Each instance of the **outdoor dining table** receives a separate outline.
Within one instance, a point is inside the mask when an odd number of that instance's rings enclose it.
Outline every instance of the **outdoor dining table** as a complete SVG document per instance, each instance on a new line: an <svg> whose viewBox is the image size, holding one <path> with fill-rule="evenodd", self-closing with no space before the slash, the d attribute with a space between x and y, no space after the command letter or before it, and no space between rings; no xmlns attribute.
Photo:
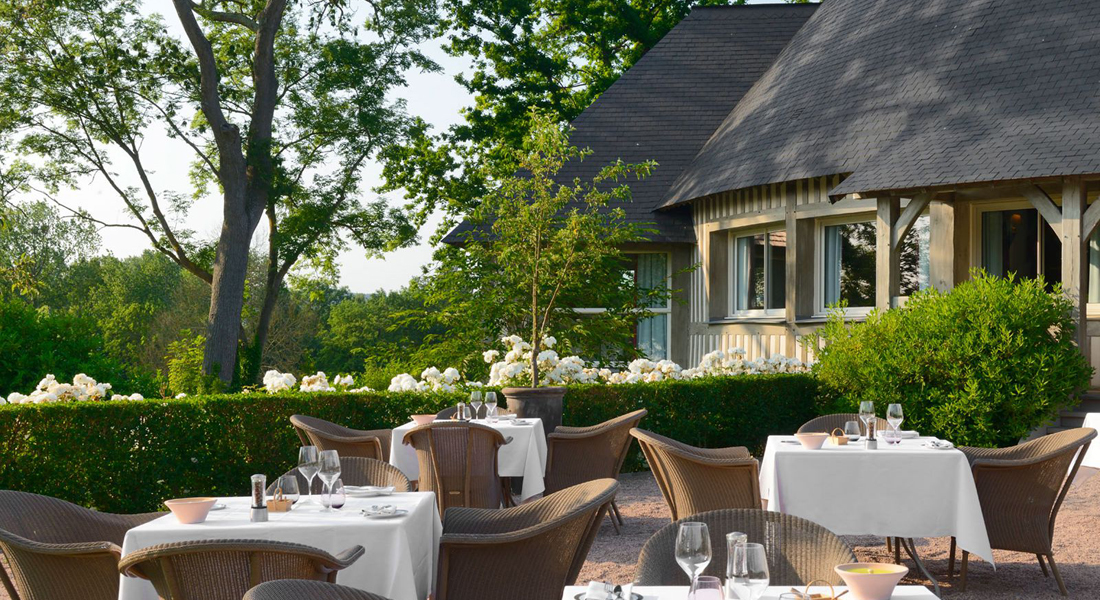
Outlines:
<svg viewBox="0 0 1100 600"><path fill-rule="evenodd" d="M641 595L644 600L685 600L688 596L689 588L685 586L636 586L632 591ZM894 590L891 600L936 600L936 596L925 587L917 585L899 585ZM769 586L759 600L777 600L780 594L791 591L791 586ZM564 590L561 600L576 600L578 593L583 600L586 590L586 586L567 586ZM810 593L829 593L829 586L811 586ZM848 588L844 586L834 586L834 590L838 595ZM804 587L799 586L795 589L803 591Z"/></svg>
<svg viewBox="0 0 1100 600"><path fill-rule="evenodd" d="M541 419L533 418L516 420L501 420L490 424L485 420L474 420L473 423L492 427L512 441L500 447L498 454L498 472L501 477L523 477L520 500L526 500L543 492L547 457L547 446L546 437ZM416 426L415 422L410 422L393 430L391 438L390 463L403 472L411 482L419 478L419 466L416 453L412 446L403 443L405 435Z"/></svg>
<svg viewBox="0 0 1100 600"><path fill-rule="evenodd" d="M827 445L815 450L803 448L793 436L769 436L759 473L761 497L767 501L769 510L790 514L816 522L838 535L871 535L903 539L902 545L938 590L938 583L927 571L912 542L914 538L954 536L960 547L993 564L993 556L968 458L958 449L935 449L923 445L935 438L906 439L893 446L879 440L877 449L867 450L863 441L837 446Z"/></svg>
<svg viewBox="0 0 1100 600"><path fill-rule="evenodd" d="M289 513L270 513L268 522L250 523L250 499L246 497L221 498L217 501L226 505L225 509L211 511L204 523L181 525L173 515L167 515L129 530L125 537L122 550L123 556L144 548L170 542L227 539L267 540L304 544L335 554L357 545L365 547L365 553L349 567L337 573L337 583L371 592L395 600L425 600L433 588L442 527L434 494L430 492L416 493L396 493L390 496L367 498L348 498L345 505L331 513L322 513L320 504L302 506L301 500ZM158 600L158 596L150 581L122 575L119 600ZM362 509L381 504L390 504L409 512L405 516L380 519L368 518L361 514Z"/></svg>

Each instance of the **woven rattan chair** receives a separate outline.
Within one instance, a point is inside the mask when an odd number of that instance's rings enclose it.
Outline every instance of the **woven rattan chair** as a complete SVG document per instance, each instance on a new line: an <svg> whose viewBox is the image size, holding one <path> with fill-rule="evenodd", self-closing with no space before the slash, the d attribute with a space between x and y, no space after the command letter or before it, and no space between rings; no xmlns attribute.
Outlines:
<svg viewBox="0 0 1100 600"><path fill-rule="evenodd" d="M373 459L358 457L348 457L340 456L341 470L340 478L345 485L360 486L393 486L396 492L406 492L410 490L410 483L406 476L397 468L387 463ZM297 476L300 493L305 494L307 481L295 467L283 475L293 475ZM315 495L321 493L323 489L323 484L319 477L314 477L312 491ZM274 494L278 482L274 479L269 485L266 493L270 495Z"/></svg>
<svg viewBox="0 0 1100 600"><path fill-rule="evenodd" d="M98 512L55 498L17 491L0 490L0 547L12 572L12 578L0 567L0 583L12 600L50 600L62 598L78 598L90 600L116 600L119 592L118 563L126 530L161 516L165 513L122 515Z"/></svg>
<svg viewBox="0 0 1100 600"><path fill-rule="evenodd" d="M638 440L675 521L697 513L728 508L761 508L761 503L758 476L758 463L743 446L718 449L696 448L636 427L629 432Z"/></svg>
<svg viewBox="0 0 1100 600"><path fill-rule="evenodd" d="M337 450L340 456L372 458L377 460L388 461L392 433L391 429L361 430L352 429L317 418L300 415L292 415L290 420L303 445L314 445L320 450Z"/></svg>
<svg viewBox="0 0 1100 600"><path fill-rule="evenodd" d="M440 411L436 415L436 420L450 420L457 412L457 406L450 406Z"/></svg>
<svg viewBox="0 0 1100 600"><path fill-rule="evenodd" d="M603 478L617 479L632 440L629 432L646 416L647 411L643 409L626 414L596 425L587 427L574 427L560 426L547 436L548 454L545 481L545 493L549 494L577 484ZM612 522L617 532L623 521L616 505L612 502Z"/></svg>
<svg viewBox="0 0 1100 600"><path fill-rule="evenodd" d="M765 544L771 585L790 586L802 586L814 580L824 579L835 585L843 583L834 570L835 565L855 562L856 558L850 547L836 535L822 526L805 519L776 512L753 509L723 509L693 515L688 518L664 526L647 541L640 554L635 576L640 585L669 586L686 586L691 583L675 559L675 542L680 523L687 521L707 523L711 540L712 560L702 574L724 577L727 563L727 549L726 534L736 531L746 533L749 542Z"/></svg>
<svg viewBox="0 0 1100 600"><path fill-rule="evenodd" d="M858 414L852 413L836 413L817 417L805 423L798 429L797 433L830 433L835 429L844 429L846 422L851 421L856 421L859 425L861 435L866 435L866 428ZM888 422L884 419L876 416L876 431L886 431L888 427Z"/></svg>
<svg viewBox="0 0 1100 600"><path fill-rule="evenodd" d="M458 506L476 508L499 508L509 500L498 472L498 449L508 442L500 432L488 426L459 421L437 421L415 427L406 433L403 442L413 446L417 454L419 467L418 490L435 492L441 515L445 515L447 508Z"/></svg>
<svg viewBox="0 0 1100 600"><path fill-rule="evenodd" d="M162 600L238 600L250 589L266 581L285 579L301 579L334 582L338 571L353 564L364 552L363 546L354 546L336 556L306 545L265 540L204 540L160 544L130 553L120 561L118 568L125 575L150 580Z"/></svg>
<svg viewBox="0 0 1100 600"><path fill-rule="evenodd" d="M360 590L332 583L301 580L278 580L261 584L253 588L244 596L242 600L389 600L381 596Z"/></svg>
<svg viewBox="0 0 1100 600"><path fill-rule="evenodd" d="M574 584L603 517L618 488L618 482L612 479L601 479L571 487L520 506L499 510L455 508L445 514L440 545L436 600L560 600L563 586Z"/></svg>
<svg viewBox="0 0 1100 600"><path fill-rule="evenodd" d="M1052 543L1056 516L1096 431L1090 428L1078 428L1051 434L1013 447L1000 449L959 447L970 461L991 548L1035 554L1045 576L1049 576L1044 558L1048 561L1062 595L1068 594L1053 556ZM969 552L963 550L962 557L960 588L965 590ZM949 578L954 574L956 540L952 537L949 560Z"/></svg>

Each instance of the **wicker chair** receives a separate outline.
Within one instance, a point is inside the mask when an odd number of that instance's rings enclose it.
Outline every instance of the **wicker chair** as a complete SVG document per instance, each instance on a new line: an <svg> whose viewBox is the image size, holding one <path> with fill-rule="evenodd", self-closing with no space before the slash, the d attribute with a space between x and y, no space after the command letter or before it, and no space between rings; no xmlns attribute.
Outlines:
<svg viewBox="0 0 1100 600"><path fill-rule="evenodd" d="M292 415L290 420L303 445L315 445L319 450L337 450L341 456L371 458L385 462L389 461L389 455L392 432L390 429L358 430L348 428L317 418L300 415Z"/></svg>
<svg viewBox="0 0 1100 600"><path fill-rule="evenodd" d="M498 431L488 426L459 421L437 421L415 427L406 433L403 442L412 445L417 453L419 467L418 490L435 492L441 516L451 507L498 508L510 500L498 472L498 449L509 441Z"/></svg>
<svg viewBox="0 0 1100 600"><path fill-rule="evenodd" d="M119 592L118 563L126 530L164 515L160 513L122 515L98 512L55 498L17 491L0 490L0 547L12 572L11 579L0 566L0 583L12 600L50 600L58 598L78 598L90 600L116 600Z"/></svg>
<svg viewBox="0 0 1100 600"><path fill-rule="evenodd" d="M563 586L574 584L603 517L618 488L618 482L612 479L600 479L575 486L517 507L498 510L454 508L444 515L435 600L560 600Z"/></svg>
<svg viewBox="0 0 1100 600"><path fill-rule="evenodd" d="M691 582L676 561L674 548L679 524L686 521L707 523L711 541L712 559L703 574L724 577L727 564L727 549L726 534L736 531L747 533L749 542L765 544L771 585L790 586L803 586L814 580L824 579L835 585L843 583L833 569L837 565L855 562L856 558L850 547L836 535L822 526L808 520L782 513L753 509L723 509L696 514L686 519L665 525L646 542L639 557L635 578L640 585L669 586L687 586Z"/></svg>
<svg viewBox="0 0 1100 600"><path fill-rule="evenodd" d="M1044 575L1049 577L1044 559L1048 562L1063 597L1069 595L1053 557L1052 544L1056 516L1096 431L1090 428L1077 428L1048 435L1013 447L1000 449L959 447L970 461L991 548L1035 554ZM963 550L960 588L965 590L969 552ZM952 537L949 558L949 578L954 575L956 540Z"/></svg>
<svg viewBox="0 0 1100 600"><path fill-rule="evenodd" d="M335 556L307 545L263 540L205 540L167 543L149 547L130 553L121 560L117 569L125 575L150 580L162 600L239 600L249 589L267 581L286 579L301 579L334 582L338 571L352 565L364 552L363 546L354 546Z"/></svg>
<svg viewBox="0 0 1100 600"><path fill-rule="evenodd" d="M797 433L829 433L838 428L843 430L847 421L856 421L859 425L861 435L866 436L866 428L858 414L852 413L836 413L817 417L805 423L798 429ZM888 427L888 422L884 419L876 416L876 431L886 431Z"/></svg>
<svg viewBox="0 0 1100 600"><path fill-rule="evenodd" d="M373 459L358 457L348 457L340 456L341 470L340 478L345 485L362 486L393 486L396 492L408 492L410 488L410 483L405 474L395 467L387 463ZM297 467L283 474L286 476L293 475L297 476L300 493L306 493L306 478L299 473ZM323 484L318 476L313 479L312 493L317 494L323 491ZM272 481L265 492L269 495L274 494L278 481Z"/></svg>
<svg viewBox="0 0 1100 600"><path fill-rule="evenodd" d="M603 478L617 479L632 440L629 433L648 413L643 408L596 425L587 427L574 427L560 426L547 436L548 454L545 481L545 493L549 494L577 484ZM611 519L617 533L623 521L616 504L612 501L611 510L613 514Z"/></svg>
<svg viewBox="0 0 1100 600"><path fill-rule="evenodd" d="M671 512L673 522L691 515L712 510L734 508L761 508L757 462L743 446L718 449L696 448L636 427L629 432L637 438Z"/></svg>
<svg viewBox="0 0 1100 600"><path fill-rule="evenodd" d="M277 580L261 584L253 588L243 596L243 600L389 600L381 596L360 590L332 583L301 580Z"/></svg>
<svg viewBox="0 0 1100 600"><path fill-rule="evenodd" d="M450 420L457 412L457 406L450 406L445 408L437 413L435 418L442 421L446 420Z"/></svg>

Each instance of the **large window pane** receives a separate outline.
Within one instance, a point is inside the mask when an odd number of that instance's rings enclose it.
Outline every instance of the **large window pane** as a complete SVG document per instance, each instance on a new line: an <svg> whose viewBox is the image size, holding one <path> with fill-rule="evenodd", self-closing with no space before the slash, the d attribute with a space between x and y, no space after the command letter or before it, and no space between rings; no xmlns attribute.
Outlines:
<svg viewBox="0 0 1100 600"><path fill-rule="evenodd" d="M899 261L900 265L900 295L907 296L930 286L930 264L929 259L930 237L930 216L922 215L915 221L913 226L901 245Z"/></svg>
<svg viewBox="0 0 1100 600"><path fill-rule="evenodd" d="M1038 246L1037 241L1039 218L1036 209L1021 209L1017 210L993 211L982 213L982 266L989 274L1000 277L1013 273L1020 277L1033 278L1038 274Z"/></svg>
<svg viewBox="0 0 1100 600"><path fill-rule="evenodd" d="M861 222L828 226L824 228L824 283L823 288L825 305L832 305L842 301L846 302L848 307L873 307L875 302L876 252L876 237L875 224L871 222Z"/></svg>
<svg viewBox="0 0 1100 600"><path fill-rule="evenodd" d="M736 239L737 269L737 310L758 310L764 308L765 288L765 233L751 236L741 237Z"/></svg>
<svg viewBox="0 0 1100 600"><path fill-rule="evenodd" d="M768 290L767 307L771 309L785 309L786 291L786 231L773 231L768 234L769 248L767 286Z"/></svg>
<svg viewBox="0 0 1100 600"><path fill-rule="evenodd" d="M645 354L650 360L661 360L668 357L668 314L657 314L639 321L637 328L637 348Z"/></svg>
<svg viewBox="0 0 1100 600"><path fill-rule="evenodd" d="M668 272L667 267L667 254L660 253L637 254L637 279L639 287L644 290L654 290L667 285ZM665 307L668 301L662 299L653 299L648 303L649 308Z"/></svg>

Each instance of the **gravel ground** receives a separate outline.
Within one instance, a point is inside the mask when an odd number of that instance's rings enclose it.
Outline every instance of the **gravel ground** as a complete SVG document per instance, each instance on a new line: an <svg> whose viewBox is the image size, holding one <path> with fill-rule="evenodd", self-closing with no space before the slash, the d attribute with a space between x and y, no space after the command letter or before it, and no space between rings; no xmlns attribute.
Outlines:
<svg viewBox="0 0 1100 600"><path fill-rule="evenodd" d="M646 540L658 529L669 522L670 513L650 473L622 474L617 501L626 524L621 535L616 535L609 521L605 521L591 549L578 583L594 580L621 582L632 580L638 555ZM1016 599L1061 599L1054 577L1044 578L1034 555L994 550L997 569L971 555L969 567L967 592L961 592L946 581L949 538L916 540L917 549L932 574L940 580L943 596L959 600ZM1054 555L1072 599L1100 598L1100 477L1087 477L1082 473L1069 492L1056 522ZM866 536L846 536L845 540L852 546L860 560L890 561L893 555L887 553L883 539ZM911 576L916 569L903 552L903 563L910 567L912 573L902 583L927 584L927 580Z"/></svg>

